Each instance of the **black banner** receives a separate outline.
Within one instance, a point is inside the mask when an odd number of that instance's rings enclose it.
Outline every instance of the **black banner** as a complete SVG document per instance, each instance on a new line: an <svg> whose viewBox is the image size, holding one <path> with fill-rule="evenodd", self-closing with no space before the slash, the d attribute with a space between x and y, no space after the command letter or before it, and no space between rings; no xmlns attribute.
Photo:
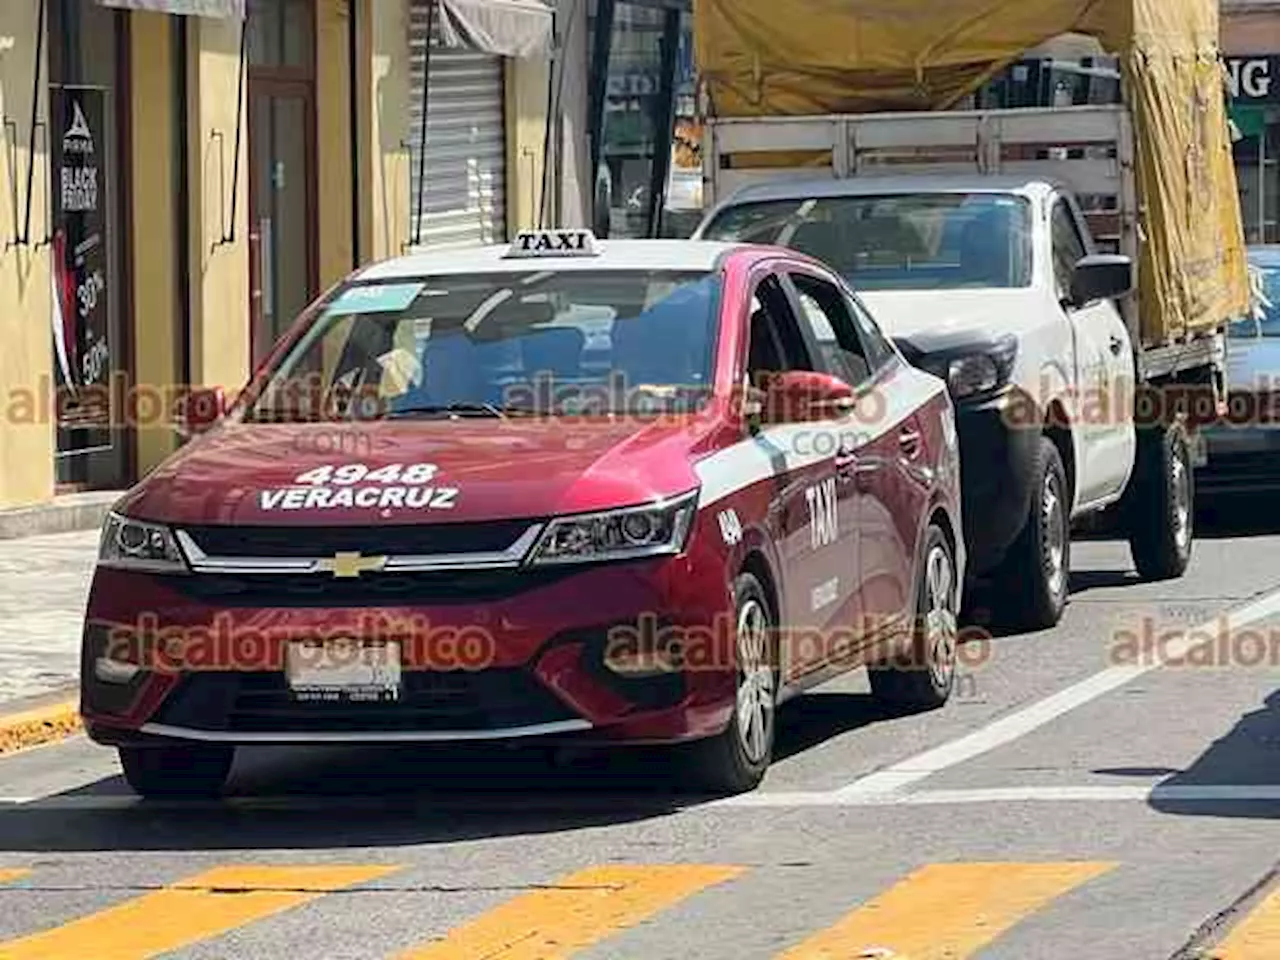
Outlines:
<svg viewBox="0 0 1280 960"><path fill-rule="evenodd" d="M1231 99L1238 105L1280 103L1280 56L1263 54L1248 56L1224 57L1228 75L1228 88Z"/></svg>
<svg viewBox="0 0 1280 960"><path fill-rule="evenodd" d="M102 89L68 86L51 89L51 165L54 233L52 240L54 354L60 427L106 427L110 416L110 377L113 366L108 330L106 203L107 160L105 94Z"/></svg>

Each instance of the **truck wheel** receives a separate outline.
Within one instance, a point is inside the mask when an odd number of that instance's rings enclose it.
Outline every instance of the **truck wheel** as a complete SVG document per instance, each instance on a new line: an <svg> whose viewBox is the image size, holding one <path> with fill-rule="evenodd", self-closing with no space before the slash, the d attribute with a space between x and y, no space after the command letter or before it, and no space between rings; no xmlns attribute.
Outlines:
<svg viewBox="0 0 1280 960"><path fill-rule="evenodd" d="M870 668L868 672L873 696L886 705L911 711L931 710L943 706L949 699L954 688L958 643L957 588L954 555L941 529L935 524L928 527L924 553L918 568L916 592L916 617L913 626L912 650L909 663Z"/></svg>
<svg viewBox="0 0 1280 960"><path fill-rule="evenodd" d="M1147 581L1178 579L1185 573L1191 558L1194 535L1194 475L1187 431L1181 423L1139 430L1136 472L1126 495L1129 541L1133 561L1140 576Z"/></svg>
<svg viewBox="0 0 1280 960"><path fill-rule="evenodd" d="M771 763L775 737L778 672L776 653L776 632L764 590L755 575L744 573L733 583L736 602L736 702L728 727L719 735L688 745L684 758L685 782L695 788L717 794L736 794L756 789Z"/></svg>
<svg viewBox="0 0 1280 960"><path fill-rule="evenodd" d="M1047 437L1041 436L1031 471L1033 495L1027 521L1018 539L1010 549L997 574L1000 602L1005 608L1004 619L1011 621L1010 625L1029 631L1048 629L1060 622L1068 600L1070 567L1070 513L1069 486L1061 457L1054 443Z"/></svg>
<svg viewBox="0 0 1280 960"><path fill-rule="evenodd" d="M234 747L200 744L151 747L119 747L117 751L126 780L134 791L142 797L168 797L205 798L219 796L230 772L234 758Z"/></svg>

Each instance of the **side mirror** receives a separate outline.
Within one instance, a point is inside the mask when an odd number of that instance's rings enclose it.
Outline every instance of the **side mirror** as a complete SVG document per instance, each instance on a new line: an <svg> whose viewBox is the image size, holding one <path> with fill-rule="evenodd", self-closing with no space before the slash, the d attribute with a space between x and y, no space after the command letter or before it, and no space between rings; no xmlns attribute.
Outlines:
<svg viewBox="0 0 1280 960"><path fill-rule="evenodd" d="M843 380L826 374L808 371L786 371L771 376L756 400L746 408L749 416L758 416L762 423L777 424L806 422L840 417L852 411L857 406L857 397L853 388Z"/></svg>
<svg viewBox="0 0 1280 960"><path fill-rule="evenodd" d="M182 400L179 409L178 427L179 433L186 439L207 432L222 418L226 408L226 399L224 391L221 387L200 387L191 389Z"/></svg>
<svg viewBox="0 0 1280 960"><path fill-rule="evenodd" d="M1129 257L1121 255L1100 254L1085 257L1078 261L1073 271L1068 304L1073 308L1079 309L1097 301L1120 298L1130 293L1134 285L1133 263Z"/></svg>

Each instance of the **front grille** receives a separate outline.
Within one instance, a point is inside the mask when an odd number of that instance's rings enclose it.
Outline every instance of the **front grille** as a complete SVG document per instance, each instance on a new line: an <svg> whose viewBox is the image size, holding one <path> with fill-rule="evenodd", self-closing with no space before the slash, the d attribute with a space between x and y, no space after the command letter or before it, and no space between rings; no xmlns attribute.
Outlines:
<svg viewBox="0 0 1280 960"><path fill-rule="evenodd" d="M403 675L403 689L399 701L382 703L295 702L282 673L196 673L185 678L153 719L157 723L203 730L238 733L381 732L442 732L462 730L490 730L580 719L524 669L493 669L474 672L410 672Z"/></svg>
<svg viewBox="0 0 1280 960"><path fill-rule="evenodd" d="M327 557L339 552L358 552L382 555L408 555L501 552L513 545L534 522L528 519L475 523L438 523L414 525L327 527L188 526L184 528L202 551L213 557L253 557L282 558Z"/></svg>
<svg viewBox="0 0 1280 960"><path fill-rule="evenodd" d="M164 578L167 585L191 599L225 607L357 607L442 605L500 601L560 581L576 571L563 567L532 570L526 569L465 570L410 573L369 573L352 579L312 574L205 574Z"/></svg>

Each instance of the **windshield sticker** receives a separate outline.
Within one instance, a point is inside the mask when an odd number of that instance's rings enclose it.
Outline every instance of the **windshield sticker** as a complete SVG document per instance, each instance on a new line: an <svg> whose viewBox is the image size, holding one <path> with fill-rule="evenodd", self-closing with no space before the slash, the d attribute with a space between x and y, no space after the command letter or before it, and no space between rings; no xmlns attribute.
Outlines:
<svg viewBox="0 0 1280 960"><path fill-rule="evenodd" d="M451 510L456 506L457 488L434 485L439 470L434 464L424 463L406 465L394 464L373 470L362 463L335 466L325 465L298 475L291 486L260 491L261 510L317 510L350 508L436 510Z"/></svg>
<svg viewBox="0 0 1280 960"><path fill-rule="evenodd" d="M425 283L398 283L396 284L377 284L351 287L341 293L326 309L326 313L330 316L403 311L411 305L425 287Z"/></svg>

